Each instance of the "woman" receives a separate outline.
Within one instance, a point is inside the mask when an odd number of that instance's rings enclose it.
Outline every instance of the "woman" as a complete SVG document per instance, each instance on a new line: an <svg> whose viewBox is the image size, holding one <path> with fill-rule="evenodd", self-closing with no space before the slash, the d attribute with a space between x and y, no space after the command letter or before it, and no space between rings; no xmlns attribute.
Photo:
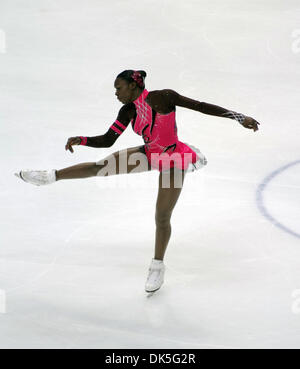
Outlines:
<svg viewBox="0 0 300 369"><path fill-rule="evenodd" d="M146 292L153 292L159 289L163 283L165 270L164 257L171 233L170 218L181 192L185 174L206 165L206 160L199 150L178 140L175 116L176 105L201 112L206 114L235 119L246 128L258 130L258 122L251 118L215 105L190 99L168 89L148 92L145 88L145 82L146 72L142 71L126 70L118 75L114 84L116 91L116 95L123 105L119 112L117 119L104 135L93 137L72 137L68 139L65 149L73 153L73 145L83 145L93 147L111 147L131 122L133 130L143 137L144 145L130 148L116 152L97 162L82 163L74 166L59 170L41 171L22 171L15 175L23 180L34 185L43 185L52 183L59 180L142 172L154 169L159 170L159 185L155 217L156 226L155 253L149 268L149 272L145 288Z"/></svg>

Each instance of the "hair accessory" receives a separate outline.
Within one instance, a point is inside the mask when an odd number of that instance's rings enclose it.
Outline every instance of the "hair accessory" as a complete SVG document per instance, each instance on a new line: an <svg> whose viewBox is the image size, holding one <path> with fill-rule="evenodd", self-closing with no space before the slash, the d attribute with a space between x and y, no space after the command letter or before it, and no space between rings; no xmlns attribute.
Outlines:
<svg viewBox="0 0 300 369"><path fill-rule="evenodd" d="M136 71L134 71L131 77L132 77L133 80L136 81L138 86L140 87L144 87L144 81L142 76L140 72Z"/></svg>

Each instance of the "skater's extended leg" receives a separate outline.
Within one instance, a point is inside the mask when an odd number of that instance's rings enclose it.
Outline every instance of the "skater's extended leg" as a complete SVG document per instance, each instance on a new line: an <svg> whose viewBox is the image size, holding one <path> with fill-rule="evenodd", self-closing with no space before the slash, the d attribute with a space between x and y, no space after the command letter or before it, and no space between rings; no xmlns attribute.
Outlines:
<svg viewBox="0 0 300 369"><path fill-rule="evenodd" d="M151 169L145 154L141 152L141 146L121 150L114 153L97 162L84 163L73 166L57 171L57 180L67 179L82 178L97 176L106 176L119 174L134 173L151 170Z"/></svg>
<svg viewBox="0 0 300 369"><path fill-rule="evenodd" d="M86 178L96 176L98 169L95 162L86 162L88 163L83 163L79 164L59 170L56 171L56 180L71 179L82 178Z"/></svg>
<svg viewBox="0 0 300 369"><path fill-rule="evenodd" d="M26 182L39 186L49 184L59 180L70 179L84 178L96 176L106 176L118 174L135 173L147 171L151 170L151 166L149 164L142 145L118 151L97 162L93 162L83 163L59 170L23 170L15 175Z"/></svg>

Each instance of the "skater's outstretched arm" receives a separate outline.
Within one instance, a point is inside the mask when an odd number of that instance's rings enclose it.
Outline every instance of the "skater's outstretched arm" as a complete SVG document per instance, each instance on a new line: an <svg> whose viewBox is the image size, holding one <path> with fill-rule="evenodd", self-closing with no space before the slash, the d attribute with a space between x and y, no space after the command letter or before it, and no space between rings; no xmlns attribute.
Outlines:
<svg viewBox="0 0 300 369"><path fill-rule="evenodd" d="M83 145L96 148L104 148L111 147L119 137L123 133L127 127L131 119L133 119L135 113L135 109L134 104L125 104L120 110L117 118L104 135L101 135L92 137L78 136L69 138L65 146L65 150L68 150L73 153L74 151L72 147L74 145Z"/></svg>
<svg viewBox="0 0 300 369"><path fill-rule="evenodd" d="M165 96L169 101L171 105L183 107L197 111L205 114L228 118L237 120L238 122L246 128L252 129L257 132L259 123L254 119L248 116L246 116L240 113L235 112L231 110L228 110L222 107L204 102L197 101L181 95L173 90L163 90Z"/></svg>

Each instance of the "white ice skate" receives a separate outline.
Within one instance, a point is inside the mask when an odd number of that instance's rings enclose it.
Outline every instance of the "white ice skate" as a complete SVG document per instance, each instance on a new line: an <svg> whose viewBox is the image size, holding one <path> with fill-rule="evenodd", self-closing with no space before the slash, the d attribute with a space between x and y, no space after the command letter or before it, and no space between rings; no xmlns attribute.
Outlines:
<svg viewBox="0 0 300 369"><path fill-rule="evenodd" d="M149 268L149 272L145 287L145 291L149 293L152 293L158 290L162 285L164 281L165 266L162 260L152 259L152 261Z"/></svg>
<svg viewBox="0 0 300 369"><path fill-rule="evenodd" d="M56 169L51 169L53 170L45 171L21 170L19 173L15 173L15 175L24 181L32 184L38 186L50 184L55 182L56 180Z"/></svg>

